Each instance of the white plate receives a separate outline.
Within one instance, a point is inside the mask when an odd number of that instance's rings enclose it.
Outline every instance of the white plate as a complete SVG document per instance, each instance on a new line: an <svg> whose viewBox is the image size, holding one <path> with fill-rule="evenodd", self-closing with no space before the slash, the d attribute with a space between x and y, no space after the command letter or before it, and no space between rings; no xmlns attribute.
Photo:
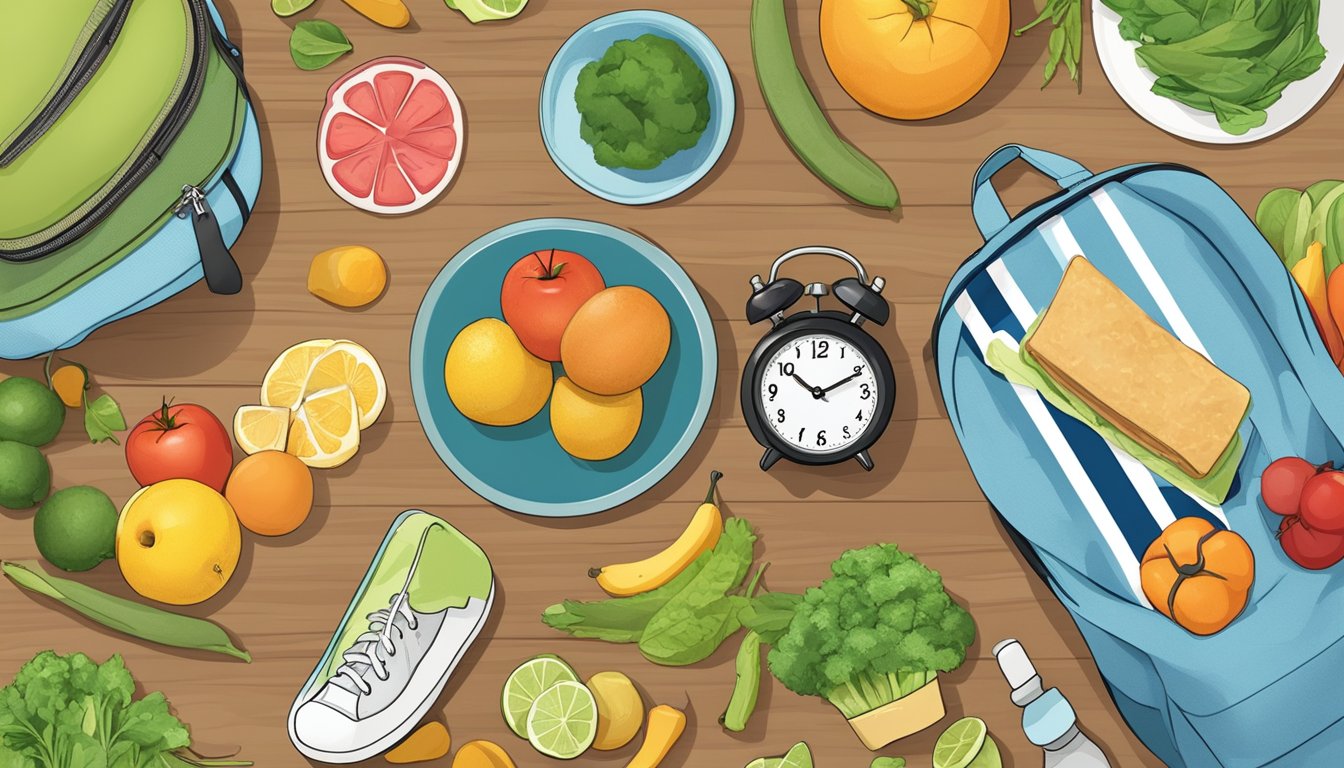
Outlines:
<svg viewBox="0 0 1344 768"><path fill-rule="evenodd" d="M1320 69L1310 77L1286 86L1279 101L1267 110L1268 119L1265 124L1239 136L1228 134L1220 128L1213 114L1192 109L1173 100L1152 93L1151 87L1157 76L1139 63L1134 52L1139 44L1122 39L1118 29L1121 17L1098 0L1092 0L1094 40L1103 69L1113 88L1132 109L1150 123L1171 134L1197 142L1213 144L1244 144L1267 138L1285 130L1304 118L1329 92L1344 66L1344 3L1339 0L1323 0L1320 5L1319 36L1328 53Z"/></svg>

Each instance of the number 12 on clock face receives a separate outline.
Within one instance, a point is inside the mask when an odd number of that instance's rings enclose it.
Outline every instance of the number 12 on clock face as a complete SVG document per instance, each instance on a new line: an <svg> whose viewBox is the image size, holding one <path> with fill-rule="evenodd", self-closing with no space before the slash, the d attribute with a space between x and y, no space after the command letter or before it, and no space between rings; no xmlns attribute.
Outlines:
<svg viewBox="0 0 1344 768"><path fill-rule="evenodd" d="M854 346L838 336L819 333L795 337L782 346L769 358L762 373L760 393L761 412L770 429L796 450L811 454L826 454L841 451L856 441L872 426L879 399L879 388L870 360Z"/></svg>

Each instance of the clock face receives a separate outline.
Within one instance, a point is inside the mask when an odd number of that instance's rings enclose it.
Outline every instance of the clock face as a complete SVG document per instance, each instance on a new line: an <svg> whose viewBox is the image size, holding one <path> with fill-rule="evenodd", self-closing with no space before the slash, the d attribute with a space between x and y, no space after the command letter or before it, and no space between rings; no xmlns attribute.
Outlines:
<svg viewBox="0 0 1344 768"><path fill-rule="evenodd" d="M760 413L771 430L796 450L811 454L834 454L851 445L872 427L881 396L871 362L852 344L834 335L823 333L809 333L789 340L766 361L758 394Z"/></svg>

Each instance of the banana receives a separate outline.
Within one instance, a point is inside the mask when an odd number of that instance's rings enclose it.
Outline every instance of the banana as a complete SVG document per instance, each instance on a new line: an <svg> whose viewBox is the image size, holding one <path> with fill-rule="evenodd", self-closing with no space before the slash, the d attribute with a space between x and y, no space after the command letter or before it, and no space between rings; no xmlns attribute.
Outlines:
<svg viewBox="0 0 1344 768"><path fill-rule="evenodd" d="M589 573L607 593L618 597L634 595L652 590L670 581L699 556L715 546L723 530L723 516L714 501L716 486L723 473L711 471L709 490L704 501L695 512L686 528L676 541L659 553L644 560L589 569Z"/></svg>

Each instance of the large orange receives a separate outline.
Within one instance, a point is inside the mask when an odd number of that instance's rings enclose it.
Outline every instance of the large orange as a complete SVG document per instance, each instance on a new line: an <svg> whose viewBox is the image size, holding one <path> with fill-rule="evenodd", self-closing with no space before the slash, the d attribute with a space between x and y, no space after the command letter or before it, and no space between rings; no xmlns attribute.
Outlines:
<svg viewBox="0 0 1344 768"><path fill-rule="evenodd" d="M1001 62L1009 35L1010 9L1008 0L822 0L820 25L823 48L830 69L847 92L865 108L888 117L911 120L937 117L962 105L983 88Z"/></svg>

